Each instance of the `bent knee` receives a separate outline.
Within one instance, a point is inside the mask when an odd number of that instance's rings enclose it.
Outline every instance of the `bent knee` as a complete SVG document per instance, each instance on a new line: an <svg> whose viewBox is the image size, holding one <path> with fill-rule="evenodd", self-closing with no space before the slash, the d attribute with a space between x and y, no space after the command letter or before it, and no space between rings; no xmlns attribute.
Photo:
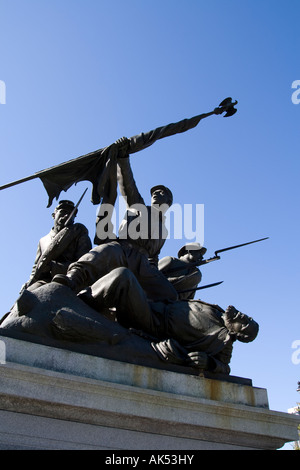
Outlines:
<svg viewBox="0 0 300 470"><path fill-rule="evenodd" d="M135 277L131 270L130 269L125 267L120 267L113 269L110 273L111 277L115 278L120 278L124 280L130 280L134 278Z"/></svg>

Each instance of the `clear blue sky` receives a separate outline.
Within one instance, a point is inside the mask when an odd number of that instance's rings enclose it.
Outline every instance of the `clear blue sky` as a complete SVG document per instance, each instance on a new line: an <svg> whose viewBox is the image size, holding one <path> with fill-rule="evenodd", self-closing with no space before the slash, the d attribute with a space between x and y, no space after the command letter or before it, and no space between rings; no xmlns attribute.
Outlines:
<svg viewBox="0 0 300 470"><path fill-rule="evenodd" d="M130 157L139 190L149 202L149 187L162 182L173 189L174 202L182 204L204 204L204 241L209 258L217 249L268 236L269 240L223 254L221 260L202 268L203 284L224 280L223 285L201 292L201 298L225 307L231 303L260 323L259 337L251 344L236 344L231 365L233 375L252 378L254 386L267 388L271 410L285 411L300 401L296 388L300 375L300 364L292 363L292 342L300 340L299 319L299 156L300 106L292 103L292 82L300 79L299 58L299 23L300 5L298 0L210 0L142 0L0 0L0 79L6 83L6 104L0 104L0 125L1 185L105 146L124 136L129 137L165 124L210 111L228 96L238 100L238 113L229 119L217 116L210 117L193 130L158 142L148 149ZM39 179L0 192L0 204L2 217L1 242L1 310L6 313L17 297L20 287L29 277L39 238L48 232L52 225L51 213L56 204L47 210L47 195ZM94 238L96 207L92 205L87 194L76 219L85 224ZM186 240L168 240L161 255L175 255ZM76 201L89 184L80 183L61 196Z"/></svg>

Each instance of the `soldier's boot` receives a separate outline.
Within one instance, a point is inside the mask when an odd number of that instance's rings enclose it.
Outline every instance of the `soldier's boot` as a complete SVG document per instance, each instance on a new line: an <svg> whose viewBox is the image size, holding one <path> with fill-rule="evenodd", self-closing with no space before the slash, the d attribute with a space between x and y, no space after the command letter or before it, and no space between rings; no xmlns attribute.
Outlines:
<svg viewBox="0 0 300 470"><path fill-rule="evenodd" d="M82 300L88 305L94 309L97 310L103 308L103 305L100 305L100 302L97 302L94 298L92 294L91 287L87 287L86 289L82 290L78 296Z"/></svg>
<svg viewBox="0 0 300 470"><path fill-rule="evenodd" d="M63 274L58 274L53 277L52 282L55 282L68 287L73 291L76 293L80 292L86 285L84 281L84 275L79 269L73 268L65 275Z"/></svg>

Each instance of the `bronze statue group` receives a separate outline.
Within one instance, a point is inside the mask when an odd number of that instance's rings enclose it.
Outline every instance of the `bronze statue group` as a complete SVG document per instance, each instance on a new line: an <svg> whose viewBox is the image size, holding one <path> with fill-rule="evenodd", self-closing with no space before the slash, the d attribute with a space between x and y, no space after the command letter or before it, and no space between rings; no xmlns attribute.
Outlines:
<svg viewBox="0 0 300 470"><path fill-rule="evenodd" d="M39 241L36 257L30 278L22 287L20 298L30 295L39 297L39 291L51 288L68 290L74 296L94 311L99 320L103 315L110 322L130 331L139 332L148 342L159 361L187 366L216 373L229 374L233 345L235 341L249 342L254 340L258 332L258 324L250 317L241 313L234 306L229 306L224 310L218 306L194 299L197 287L201 280L200 264L207 249L196 243L188 243L179 250L177 257L167 256L159 260L159 255L167 237L166 212L173 203L172 191L163 185L157 185L150 190L151 205L146 204L137 187L130 164L130 141L124 137L115 143L118 149L116 163L117 181L121 194L126 200L127 210L119 229L118 236L111 239L101 240L93 248L86 226L74 222L78 209L70 200L61 200L52 214L54 225L50 232ZM21 316L20 312L6 315L0 322L0 332L10 328L17 316ZM14 310L20 309L21 301L17 299ZM142 225L147 227L146 233L141 230ZM142 224L146 217L148 223ZM98 336L95 332L95 342Z"/></svg>

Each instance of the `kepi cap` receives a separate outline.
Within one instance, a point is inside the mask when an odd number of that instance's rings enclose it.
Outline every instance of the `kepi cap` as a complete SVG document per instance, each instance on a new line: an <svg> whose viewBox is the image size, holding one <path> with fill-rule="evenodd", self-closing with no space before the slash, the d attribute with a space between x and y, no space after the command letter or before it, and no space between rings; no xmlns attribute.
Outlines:
<svg viewBox="0 0 300 470"><path fill-rule="evenodd" d="M75 208L75 205L73 201L67 200L61 200L58 204L55 209L56 210L64 209L70 212ZM76 212L77 214L77 209Z"/></svg>
<svg viewBox="0 0 300 470"><path fill-rule="evenodd" d="M153 192L157 190L163 189L169 197L169 205L171 206L173 202L173 195L170 189L163 185L157 185L153 187L152 187L150 191L152 197Z"/></svg>
<svg viewBox="0 0 300 470"><path fill-rule="evenodd" d="M186 252L193 251L200 251L203 256L206 253L207 249L196 242L192 242L194 243L188 243L183 246L178 252L178 257L180 257L186 253Z"/></svg>

